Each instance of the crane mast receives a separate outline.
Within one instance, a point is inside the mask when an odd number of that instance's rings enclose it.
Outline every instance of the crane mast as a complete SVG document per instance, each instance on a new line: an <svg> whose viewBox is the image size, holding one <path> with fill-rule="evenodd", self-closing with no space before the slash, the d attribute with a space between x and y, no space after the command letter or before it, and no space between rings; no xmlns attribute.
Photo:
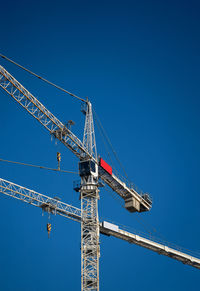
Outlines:
<svg viewBox="0 0 200 291"><path fill-rule="evenodd" d="M81 271L82 291L99 291L99 258L100 254L99 239L99 229L98 206L99 193L98 186L98 167L94 160L90 158L79 162L79 172L81 179L80 191L82 220L81 221ZM97 158L96 146L91 103L88 100L87 107L85 111L86 116L85 121L84 135L83 140L83 144L91 156Z"/></svg>
<svg viewBox="0 0 200 291"><path fill-rule="evenodd" d="M99 237L98 198L99 200L98 178L100 178L124 199L126 208L131 212L138 211L140 212L150 210L151 206L151 201L142 196L119 179L114 173L108 172L101 162L97 160L97 154L92 109L92 104L87 100L84 101L85 109L85 122L83 142L72 133L69 127L67 127L61 122L41 103L10 74L7 70L0 66L0 86L49 131L51 135L58 139L79 158L79 171L81 182L79 189L81 202L81 285L82 291L99 291L99 258L100 254ZM51 211L54 211L52 205L43 203L43 209Z"/></svg>
<svg viewBox="0 0 200 291"><path fill-rule="evenodd" d="M80 193L81 206L81 210L72 206L59 201L55 198L51 198L2 179L0 179L0 192L41 208L49 213L61 215L79 222L81 222L81 291L99 291L99 259L100 255L99 236L100 232L106 235L110 235L142 246L164 255L171 257L196 268L200 268L200 260L181 253L162 245L157 244L149 240L124 231L115 226L110 225L105 222L100 223L98 215L99 185L99 179L101 179L125 201L125 208L131 212L141 212L151 210L152 203L150 196L146 193L139 194L133 186L127 184L113 173L112 169L101 157L98 161L92 110L92 105L90 101L81 99L84 103L85 125L84 129L83 142L66 126L61 122L41 103L10 74L0 65L0 86L25 109L47 129L49 133L59 140L77 156L79 160L79 173L81 181L79 186L76 187L76 191Z"/></svg>

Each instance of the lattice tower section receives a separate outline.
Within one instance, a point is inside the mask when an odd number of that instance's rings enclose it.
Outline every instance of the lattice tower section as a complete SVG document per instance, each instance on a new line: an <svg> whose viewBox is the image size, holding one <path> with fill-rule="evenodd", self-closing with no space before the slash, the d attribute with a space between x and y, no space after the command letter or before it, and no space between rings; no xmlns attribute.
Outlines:
<svg viewBox="0 0 200 291"><path fill-rule="evenodd" d="M81 176L81 185L80 189L81 203L81 211L82 215L81 230L81 289L83 291L99 291L99 258L100 254L99 239L99 229L98 206L99 193L98 186L98 167L91 158L86 161L83 167L85 171ZM83 143L84 146L91 156L97 160L97 154L96 147L95 136L91 103L88 100L87 106L84 132Z"/></svg>
<svg viewBox="0 0 200 291"><path fill-rule="evenodd" d="M82 291L99 291L99 258L100 254L99 241L99 230L98 207L98 190L97 185L86 185L81 186L81 211L82 215L81 232L81 264L82 272L81 276L82 286Z"/></svg>
<svg viewBox="0 0 200 291"><path fill-rule="evenodd" d="M94 125L93 121L92 106L90 102L88 101L87 105L86 114L85 124L83 140L83 144L86 149L87 149L91 156L95 158L97 161L97 154L95 136Z"/></svg>

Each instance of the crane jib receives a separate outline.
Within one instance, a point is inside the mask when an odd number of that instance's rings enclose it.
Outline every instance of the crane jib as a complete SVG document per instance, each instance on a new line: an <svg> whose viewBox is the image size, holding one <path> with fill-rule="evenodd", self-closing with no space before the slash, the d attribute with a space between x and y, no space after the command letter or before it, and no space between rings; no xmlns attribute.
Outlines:
<svg viewBox="0 0 200 291"><path fill-rule="evenodd" d="M60 141L66 146L80 159L84 158L86 156L90 156L83 144L68 128L66 132L66 126L61 122L40 102L26 89L9 73L0 65L0 86L36 119L52 134L58 138L60 138ZM61 132L61 135L56 135L57 132Z"/></svg>
<svg viewBox="0 0 200 291"><path fill-rule="evenodd" d="M92 290L99 291L99 259L100 255L99 240L99 231L104 234L111 235L129 242L139 245L181 261L186 264L199 268L200 260L150 240L127 232L114 225L104 222L99 224L98 211L99 189L98 177L100 178L112 189L124 199L126 209L131 212L141 212L150 210L152 205L152 201L147 193L138 193L135 187L129 185L113 173L113 168L102 159L98 161L97 156L94 126L93 121L92 105L87 98L86 102L87 106L83 142L78 139L71 131L69 127L60 122L57 118L10 74L0 65L0 87L2 88L48 130L54 137L58 139L76 155L80 159L79 166L79 173L81 180L80 188L77 190L80 192L81 210L72 206L61 202L56 198L51 198L2 179L0 179L0 191L4 194L36 206L49 213L53 214L57 213L68 218L81 222L81 282L82 290ZM51 224L48 224L48 235L51 229ZM58 162L60 162L59 154L58 157Z"/></svg>
<svg viewBox="0 0 200 291"><path fill-rule="evenodd" d="M99 177L114 191L118 194L124 199L125 203L125 208L130 212L141 212L148 211L150 210L152 205L152 201L149 195L146 193L139 194L136 190L136 189L132 188L129 186L113 173L112 167L105 162L102 158L100 158L99 163Z"/></svg>
<svg viewBox="0 0 200 291"><path fill-rule="evenodd" d="M71 205L65 203L54 198L52 198L34 191L0 178L0 193L10 196L21 201L40 208L45 211L54 215L57 214L81 223L81 210ZM138 235L137 233L130 233L125 230L120 228L119 226L108 222L104 221L99 223L100 229L100 233L108 236L112 236L119 239L126 241L130 243L138 245L163 255L170 257L190 266L200 269L200 260L198 257L194 257L193 253L189 254L184 252L180 247L175 248L165 244L158 242L147 235L145 236Z"/></svg>
<svg viewBox="0 0 200 291"><path fill-rule="evenodd" d="M88 158L92 159L97 163L96 159L92 156L84 146L82 142L61 122L40 102L26 89L9 73L0 65L0 86L36 119L55 137L58 139L68 148L81 160ZM142 197L135 189L130 189L120 178L113 174L112 168L102 159L99 166L99 175L102 180L118 194L124 199L126 209L131 212L137 211L141 212L150 210L152 202L149 198L148 194Z"/></svg>

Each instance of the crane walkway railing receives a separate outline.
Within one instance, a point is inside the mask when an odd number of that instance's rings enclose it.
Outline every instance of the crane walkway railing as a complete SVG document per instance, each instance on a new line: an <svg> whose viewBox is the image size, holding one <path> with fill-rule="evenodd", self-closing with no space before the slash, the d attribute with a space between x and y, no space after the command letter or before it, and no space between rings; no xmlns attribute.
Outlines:
<svg viewBox="0 0 200 291"><path fill-rule="evenodd" d="M141 195L135 190L130 188L115 175L114 173L110 174L106 171L103 167L99 166L99 175L102 180L112 189L122 197L125 201L126 203L126 199L130 198L134 199L135 203L134 208L133 206L133 211L131 209L131 212L136 211L147 211L151 209L152 203L151 199L150 199L148 194L146 194ZM149 198L147 200L145 196L145 195Z"/></svg>
<svg viewBox="0 0 200 291"><path fill-rule="evenodd" d="M156 239L154 241L149 235L149 238L143 237L135 233L131 233L122 229L121 229L116 225L103 221L100 225L100 229L101 233L106 234L104 235L112 236L143 247L151 250L159 254L161 254L182 262L184 264L186 264L194 267L198 269L200 269L200 257L198 258L191 255L189 254L193 252L191 252L187 250L187 253L186 253L180 250L185 250L181 248L176 246L170 247L166 243L162 244L157 242Z"/></svg>

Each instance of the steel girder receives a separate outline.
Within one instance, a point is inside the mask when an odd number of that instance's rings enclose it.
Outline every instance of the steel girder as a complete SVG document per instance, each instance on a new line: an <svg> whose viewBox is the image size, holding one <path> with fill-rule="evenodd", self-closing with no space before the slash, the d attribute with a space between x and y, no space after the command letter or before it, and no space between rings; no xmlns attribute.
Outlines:
<svg viewBox="0 0 200 291"><path fill-rule="evenodd" d="M0 178L0 192L4 194L20 200L29 204L42 208L43 210L53 214L58 214L76 221L80 222L81 220L81 211L80 209L62 202L54 198L52 198L34 191L29 189Z"/></svg>
<svg viewBox="0 0 200 291"><path fill-rule="evenodd" d="M0 65L0 86L36 119L53 135L57 138L66 146L80 159L87 157L85 156L90 156L83 144L74 134L47 109L46 109L44 105L40 102L26 89L9 73Z"/></svg>

